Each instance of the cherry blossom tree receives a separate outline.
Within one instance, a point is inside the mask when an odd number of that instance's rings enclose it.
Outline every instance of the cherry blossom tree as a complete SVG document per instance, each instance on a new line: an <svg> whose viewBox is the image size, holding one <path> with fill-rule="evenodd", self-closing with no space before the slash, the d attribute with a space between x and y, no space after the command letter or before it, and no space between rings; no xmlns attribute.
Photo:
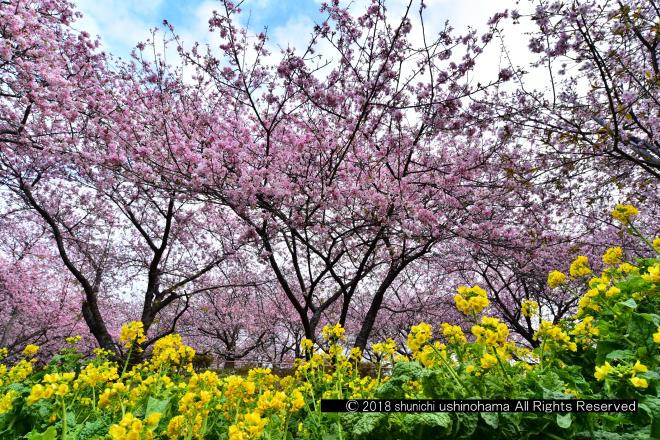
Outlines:
<svg viewBox="0 0 660 440"><path fill-rule="evenodd" d="M575 170L584 162L596 170L604 168L609 177L629 183L635 177L643 183L647 177L660 178L660 145L658 141L658 47L660 40L657 30L659 7L656 1L540 1L530 16L512 15L517 22L531 17L539 30L530 37L529 50L538 57L531 67L545 69L549 88L544 91L533 89L517 68L518 89L507 106L502 107L504 117L525 128L524 135L553 161Z"/></svg>
<svg viewBox="0 0 660 440"><path fill-rule="evenodd" d="M42 242L43 232L36 228L27 228L11 223L11 235L7 232L5 222L0 220L0 227L2 231L0 267L0 346L8 348L10 358L17 354L28 344L36 344L40 346L40 357L48 358L64 344L66 337L77 335L89 335L79 311L79 296L74 288L75 282L59 270L58 257Z"/></svg>
<svg viewBox="0 0 660 440"><path fill-rule="evenodd" d="M113 308L103 308L103 301L137 302L142 312L131 317L141 321L147 332L156 321L159 327L145 343L145 347L175 329L177 321L187 309L190 296L212 287L206 283L209 273L236 251L230 223L224 222L221 210L209 207L178 191L147 186L134 177L141 173L138 163L124 161L118 154L125 143L138 150L147 142L167 145L175 134L165 129L174 109L166 99L169 92L160 88L167 79L161 77L162 82L130 75L130 64L111 72L106 68L104 56L85 33L77 33L69 27L75 15L68 2L5 2L2 6L2 56L0 141L0 181L10 195L4 199L8 213L29 209L45 229L64 266L76 280L82 293L82 316L100 346L114 352L120 350L106 322ZM163 310L176 305L178 312L166 323L156 319ZM127 95L138 89L145 93Z"/></svg>
<svg viewBox="0 0 660 440"><path fill-rule="evenodd" d="M640 228L653 231L657 204L658 151L657 58L657 8L654 2L540 2L532 17L539 27L529 46L550 76L550 91L531 91L522 68L511 66L475 80L475 66L507 18L522 19L518 12L495 14L482 35L470 30L457 36L448 24L433 36L424 22L424 2L408 1L396 14L375 0L358 12L335 1L321 6L322 19L303 48L273 48L266 32L254 34L237 24L240 5L224 0L209 21L217 46L185 45L172 26L139 44L126 62L100 52L100 43L71 27L77 17L72 4L61 0L0 3L0 171L2 234L10 245L12 225L28 228L21 236L40 245L3 246L0 252L4 332L15 342L79 329L74 304L98 345L122 355L116 336L122 320L140 319L149 336L143 347L176 330L231 366L247 358L279 364L299 355L301 338L316 339L321 325L338 322L348 328L356 347L366 349L369 339L402 336L416 321L460 321L451 299L458 285L480 283L489 291L492 308L532 345L534 323L520 312L524 299L538 300L545 315L556 321L572 311L575 298L547 287L547 271L564 267L579 253L596 261L604 248L620 239L608 212L616 202L633 200L650 206ZM56 330L40 319L33 329L12 324L37 302L39 309L69 316L65 326ZM56 272L59 282L49 288L41 280ZM31 287L23 298L16 289L22 285Z"/></svg>
<svg viewBox="0 0 660 440"><path fill-rule="evenodd" d="M489 127L481 123L486 108L471 107L467 98L489 86L471 84L468 78L477 57L493 34L478 38L474 32L455 38L448 27L432 39L424 33L421 7L421 44L411 39L413 2L408 3L401 19L392 22L381 2L372 2L365 14L356 18L336 2L321 7L328 19L316 27L307 48L300 53L290 48L283 50L281 62L269 64L266 34L251 37L245 29L236 27L232 17L240 11L232 2L222 2L223 12L216 12L209 22L211 30L221 35L220 55L195 45L190 51L178 47L187 64L195 68L196 87L207 90L206 104L199 108L210 109L204 142L186 146L185 153L158 152L159 175L177 183L188 182L209 201L230 209L269 266L280 287L297 312L306 337L314 339L320 322L327 320L346 324L354 300L368 298L355 343L364 349L384 300L401 274L435 247L456 240L481 239L483 225L495 211L487 207L511 192L489 160L506 145L505 139L487 135ZM320 57L315 51L321 42L333 51ZM497 230L488 228L499 239L507 234L506 227ZM340 305L331 319L327 315L336 303ZM496 73L491 85L506 79Z"/></svg>

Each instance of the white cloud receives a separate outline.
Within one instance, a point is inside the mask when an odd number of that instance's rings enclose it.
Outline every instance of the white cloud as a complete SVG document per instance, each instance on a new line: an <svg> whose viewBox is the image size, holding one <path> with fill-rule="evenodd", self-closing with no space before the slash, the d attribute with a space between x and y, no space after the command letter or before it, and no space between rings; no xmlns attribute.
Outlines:
<svg viewBox="0 0 660 440"><path fill-rule="evenodd" d="M159 13L163 0L143 0L139 2L120 0L78 0L75 5L83 14L83 19L75 26L79 29L87 31L94 36L99 35L102 40L103 46L106 51L125 57L138 41L143 41L150 36L149 29L155 27L161 20Z"/></svg>
<svg viewBox="0 0 660 440"><path fill-rule="evenodd" d="M105 50L125 57L138 41L143 41L150 36L149 29L160 23L164 0L145 0L138 2L123 0L78 0L77 5L84 14L84 19L78 23L77 27L94 35L100 34ZM427 41L432 41L448 20L457 33L462 33L470 26L480 31L486 30L486 21L499 10L529 7L527 3L520 5L514 0L425 0L424 20ZM274 62L280 58L280 48L293 47L299 52L305 49L314 25L313 19L301 13L291 17L283 24L274 23L269 26L270 41L268 47L272 54L267 61ZM189 49L195 41L217 48L219 36L208 32L208 20L214 10L220 7L218 0L206 0L195 4L188 17L178 20L176 31ZM531 58L528 50L526 32L534 29L530 23L513 26L507 21L504 36L509 55L513 64L527 67ZM500 67L508 66L508 59L502 57L498 41L492 41L490 46L481 56L473 77L483 83L496 78ZM263 22L263 18L269 16L273 9L282 6L272 0L247 0L243 7L244 13L238 16L238 24L246 25L248 18L254 22ZM423 43L419 18L419 3L415 1L409 14L414 26L410 38L418 47ZM389 22L396 23L404 12L409 0L387 0ZM362 14L371 2L367 0L353 0L350 8L355 15ZM333 55L328 43L321 42L316 49L317 53ZM546 77L540 76L533 80L535 86L543 86Z"/></svg>
<svg viewBox="0 0 660 440"><path fill-rule="evenodd" d="M312 34L314 23L309 17L303 16L298 16L290 19L284 25L273 28L271 32L270 31L271 42L276 47L280 47L284 49L290 46L294 48L299 52L305 50Z"/></svg>

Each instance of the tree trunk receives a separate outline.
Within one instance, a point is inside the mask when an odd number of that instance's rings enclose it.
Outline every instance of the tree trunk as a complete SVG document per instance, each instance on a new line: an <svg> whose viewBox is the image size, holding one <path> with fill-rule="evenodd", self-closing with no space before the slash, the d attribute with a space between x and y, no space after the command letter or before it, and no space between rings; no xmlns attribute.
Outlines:
<svg viewBox="0 0 660 440"><path fill-rule="evenodd" d="M117 355L117 348L107 329L98 309L98 305L95 298L91 299L84 300L82 306L82 314L90 330L90 331L97 341L100 347L111 352L115 355Z"/></svg>

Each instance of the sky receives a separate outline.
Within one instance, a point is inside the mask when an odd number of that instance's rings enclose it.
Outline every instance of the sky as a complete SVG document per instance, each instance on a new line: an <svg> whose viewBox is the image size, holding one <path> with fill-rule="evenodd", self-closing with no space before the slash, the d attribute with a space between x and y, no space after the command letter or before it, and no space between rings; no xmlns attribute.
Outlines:
<svg viewBox="0 0 660 440"><path fill-rule="evenodd" d="M218 0L73 0L85 17L76 27L101 37L104 50L118 56L127 57L137 42L146 40L150 34L148 29L162 25L163 19L168 19L187 45L194 41L209 42L208 20L213 10L220 7ZM245 0L242 6L241 22L257 33L267 27L271 42L275 47L300 46L306 41L315 22L319 22L321 17L319 10L321 0ZM516 0L426 0L425 22L431 30L438 29L447 20L460 32L469 25L481 29L489 17L504 9L524 9L529 1L523 0L520 6ZM387 0L386 4L392 15L402 12L405 0ZM363 11L369 0L353 0L351 9L357 12ZM520 43L521 38L511 38L514 44Z"/></svg>

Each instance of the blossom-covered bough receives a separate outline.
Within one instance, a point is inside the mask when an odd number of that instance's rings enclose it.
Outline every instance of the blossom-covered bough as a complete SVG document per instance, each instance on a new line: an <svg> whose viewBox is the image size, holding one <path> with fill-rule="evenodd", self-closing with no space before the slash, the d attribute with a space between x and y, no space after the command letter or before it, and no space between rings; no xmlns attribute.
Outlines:
<svg viewBox="0 0 660 440"><path fill-rule="evenodd" d="M538 30L529 41L529 48L537 57L533 65L546 71L549 85L546 91L530 89L518 71L519 88L507 100L499 101L510 123L523 128L521 134L547 154L548 166L560 166L573 175L588 168L602 179L609 177L640 185L650 182L646 178L660 179L660 144L658 140L658 78L660 66L658 58L659 37L656 25L660 16L658 3L654 0L602 1L540 1L527 18L516 11L512 16L515 21L531 19ZM526 66L510 66L514 69L524 70Z"/></svg>

